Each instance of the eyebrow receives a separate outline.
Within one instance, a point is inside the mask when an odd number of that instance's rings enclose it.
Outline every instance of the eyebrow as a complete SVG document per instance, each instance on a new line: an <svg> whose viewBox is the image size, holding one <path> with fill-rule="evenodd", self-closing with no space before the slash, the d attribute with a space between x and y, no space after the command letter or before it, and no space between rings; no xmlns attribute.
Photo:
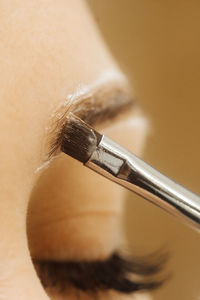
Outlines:
<svg viewBox="0 0 200 300"><path fill-rule="evenodd" d="M98 88L93 91L90 91L77 97L69 107L65 104L58 109L55 114L58 116L51 127L50 139L49 144L50 146L48 154L48 159L55 155L59 153L65 133L65 129L67 120L67 116L69 112L71 112L80 118L89 125L94 127L99 126L108 122L112 121L123 114L130 111L136 106L136 102L133 98L132 94L128 85L120 82L109 82L108 84Z"/></svg>

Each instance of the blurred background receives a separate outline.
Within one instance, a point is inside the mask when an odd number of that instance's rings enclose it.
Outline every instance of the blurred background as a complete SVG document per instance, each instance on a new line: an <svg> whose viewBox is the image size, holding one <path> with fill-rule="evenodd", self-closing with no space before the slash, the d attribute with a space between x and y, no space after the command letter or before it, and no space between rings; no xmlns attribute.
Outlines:
<svg viewBox="0 0 200 300"><path fill-rule="evenodd" d="M200 161L200 123L199 119L200 109L200 1L170 0L166 1L150 0L87 0L94 14L97 22L112 52L125 72L129 77L134 87L135 93L151 121L153 129L147 141L144 159L161 171L195 192L200 193L199 177ZM200 235L174 219L158 208L138 197L129 194L126 212L126 229L129 239L131 248L134 254L146 254L163 246L172 254L167 268L173 272L173 278L159 290L152 293L154 300L177 300L200 299Z"/></svg>

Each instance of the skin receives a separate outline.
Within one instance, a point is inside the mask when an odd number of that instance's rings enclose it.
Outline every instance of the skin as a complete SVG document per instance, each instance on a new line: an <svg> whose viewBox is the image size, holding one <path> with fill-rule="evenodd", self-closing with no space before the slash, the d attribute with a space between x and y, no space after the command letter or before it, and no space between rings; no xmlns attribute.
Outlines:
<svg viewBox="0 0 200 300"><path fill-rule="evenodd" d="M27 299L32 300L63 299L61 295L47 295L42 286L32 264L31 255L35 258L78 259L88 259L105 258L124 241L120 224L123 200L121 188L92 173L65 155L59 155L50 165L48 169L34 172L44 162L49 145L46 141L50 124L54 110L64 101L67 95L74 92L79 84L92 84L107 69L120 72L115 62L104 44L85 4L81 1L50 1L1 0L0 5L1 32L0 59L1 74L0 79L0 134L1 138L0 157L0 170L1 174L0 185L0 234L1 238L0 249L0 299ZM131 149L137 154L141 152L143 145L145 133L145 126L137 125L131 126L126 117L122 123L107 124L103 129L105 133ZM124 296L114 295L114 299L147 299L148 295ZM129 118L141 116L141 111L135 110ZM96 183L104 187L96 193ZM72 291L68 299L76 299ZM44 235L50 242L45 242ZM30 203L29 211L27 216L28 204ZM131 137L131 145L127 144Z"/></svg>

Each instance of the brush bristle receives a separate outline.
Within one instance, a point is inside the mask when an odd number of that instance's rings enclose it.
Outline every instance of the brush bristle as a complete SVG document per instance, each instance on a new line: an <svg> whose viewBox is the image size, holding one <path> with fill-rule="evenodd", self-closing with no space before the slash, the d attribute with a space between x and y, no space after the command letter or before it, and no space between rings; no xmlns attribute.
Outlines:
<svg viewBox="0 0 200 300"><path fill-rule="evenodd" d="M79 118L73 114L71 113L67 116L67 120L66 124L63 129L63 138L61 148L62 151L67 154L83 163L86 163L97 146L102 136L98 133L91 127Z"/></svg>

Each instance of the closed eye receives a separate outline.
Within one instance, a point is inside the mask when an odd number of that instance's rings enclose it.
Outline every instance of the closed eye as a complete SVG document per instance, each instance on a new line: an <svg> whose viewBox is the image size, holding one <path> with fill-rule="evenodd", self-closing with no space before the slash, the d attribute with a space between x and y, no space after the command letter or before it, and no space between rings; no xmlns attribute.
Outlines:
<svg viewBox="0 0 200 300"><path fill-rule="evenodd" d="M114 252L110 257L102 261L98 260L94 261L41 261L35 260L34 263L39 277L42 283L45 288L53 287L59 290L59 292L65 292L66 289L74 288L89 293L96 293L99 291L104 291L113 290L118 292L127 294L143 290L151 290L160 286L164 282L161 279L153 281L147 280L150 276L158 274L161 270L166 260L166 256L160 256L156 263L152 263L152 258L149 263L149 258L141 259L128 259L124 257L116 252ZM142 277L142 280L131 280L130 275L138 275Z"/></svg>

